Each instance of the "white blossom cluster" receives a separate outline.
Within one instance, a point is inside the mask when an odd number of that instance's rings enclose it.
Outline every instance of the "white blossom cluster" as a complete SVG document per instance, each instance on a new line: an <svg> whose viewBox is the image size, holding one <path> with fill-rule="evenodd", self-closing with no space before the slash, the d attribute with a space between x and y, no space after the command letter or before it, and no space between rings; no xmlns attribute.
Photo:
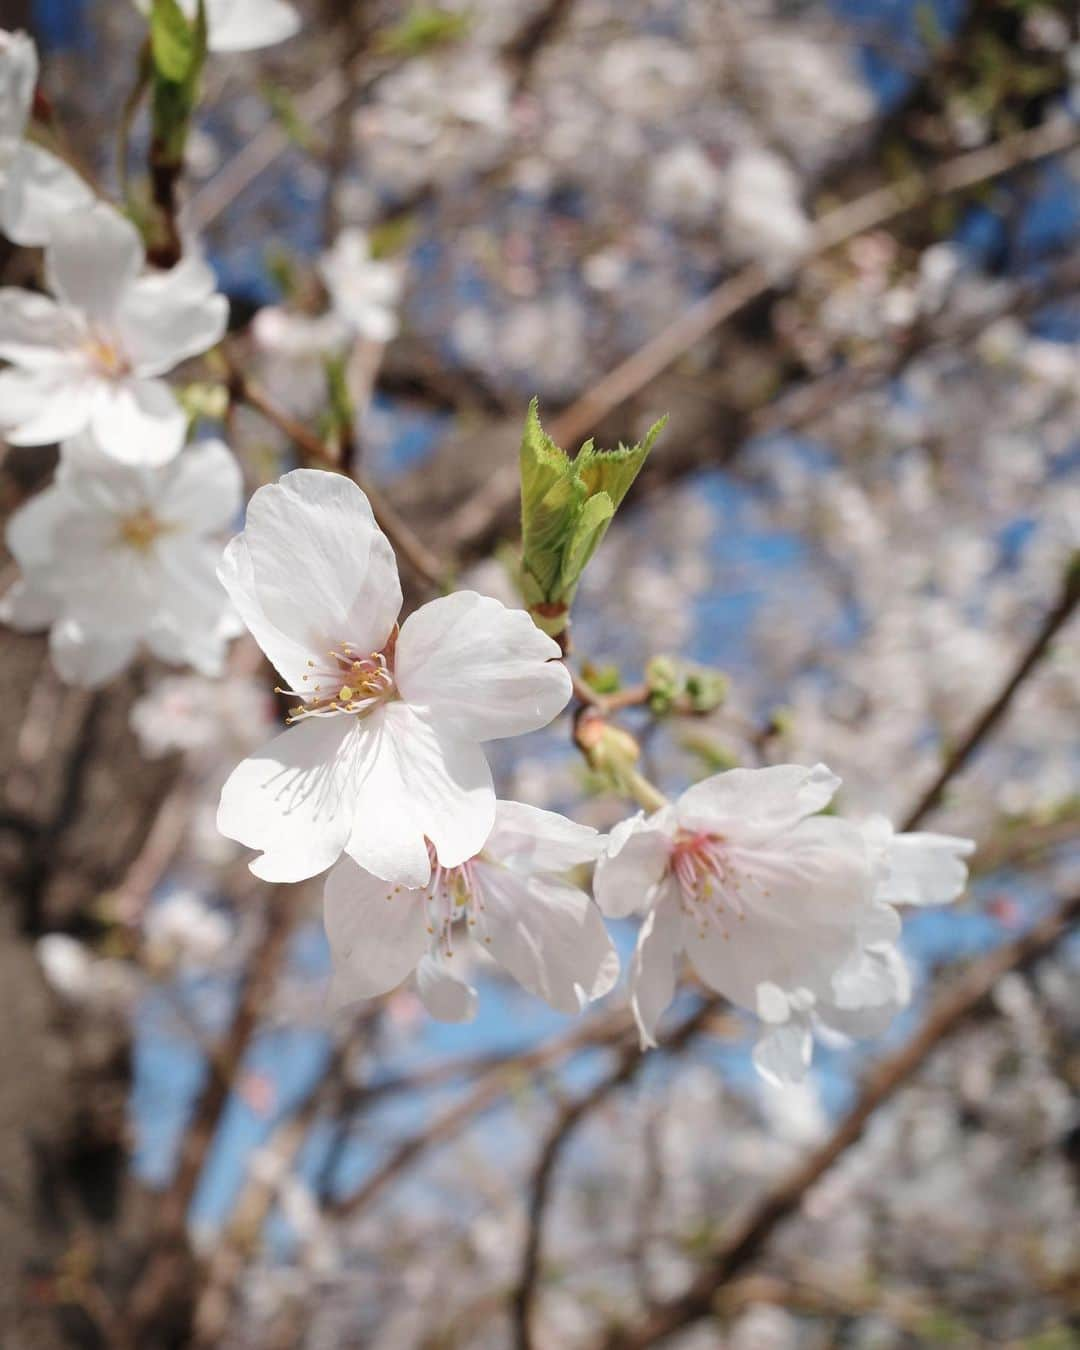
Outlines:
<svg viewBox="0 0 1080 1350"><path fill-rule="evenodd" d="M544 728L570 701L571 681L557 645L522 611L467 590L429 602L400 622L402 594L393 551L362 491L348 477L302 468L255 492L242 531L220 557L218 540L238 515L243 495L240 467L222 442L186 444L189 420L166 374L223 338L228 308L194 246L170 272L149 270L138 230L108 204L84 199L76 211L65 175L47 210L38 202L48 296L11 289L0 296L0 385L5 433L12 445L62 444L56 481L13 516L7 538L22 575L4 598L3 618L20 629L49 628L54 666L68 682L97 687L126 667L140 649L208 676L223 674L228 643L241 620L280 674L293 705L287 730L240 764L224 783L216 822L222 835L260 852L251 869L269 882L296 882L326 872L325 913L338 1003L387 994L408 979L433 1015L456 1021L475 1015L476 993L458 950L467 939L553 1008L573 1013L613 989L620 965L601 916L645 915L630 972L630 996L644 1045L655 1044L657 1022L674 996L684 953L703 983L762 1020L757 1067L775 1080L804 1074L816 1022L849 1033L876 1032L909 998L894 904L947 903L964 887L966 841L939 836L892 836L887 822L852 823L822 816L840 782L824 765L735 771L705 780L652 814L627 820L609 836L524 803L497 800L483 744ZM325 327L322 357L353 335L384 343L394 335L400 279L393 265L371 260L363 234L347 230L319 265L332 308L322 320L264 311L257 326L264 347L290 358ZM37 70L32 45L15 36L3 46L15 178ZM209 733L189 717L160 735L153 705L141 704L135 722L152 752L199 748ZM772 229L788 229L766 186L788 171L761 154L738 160L729 173L751 175L744 199L763 204ZM679 78L676 55L630 45L607 56L634 65L636 84ZM223 4L209 13L211 49L234 48L243 15ZM463 81L459 119L502 118L475 82ZM247 46L286 36L294 19L277 5ZM761 227L733 216L739 238L759 238ZM801 248L801 225L793 218L785 251ZM165 709L185 692L175 684L160 691ZM626 71L605 84L616 104ZM595 865L595 904L583 887Z"/></svg>
<svg viewBox="0 0 1080 1350"><path fill-rule="evenodd" d="M907 253L885 232L815 260L810 207L819 175L867 131L871 100L832 30L799 15L778 35L775 5L688 0L667 23L636 25L646 1L581 3L546 49L532 87L515 88L506 11L445 5L476 20L470 38L381 71L350 123L363 174L332 186L343 227L282 301L256 310L245 354L278 407L314 428L340 374L363 420L365 362L403 327L404 274L372 230L389 204L494 171L511 201L494 237L464 224L431 287L487 279L499 292L427 323L466 368L579 393L598 359L597 330L647 337L722 267L751 263L788 295L775 308L779 342L812 380L882 366L884 376L814 410L802 425L743 447L730 479L695 478L650 508L647 556L639 522L616 525L579 595L596 649L628 667L688 646L713 620L710 592L749 601L713 644L740 643L730 695L710 714L648 723L634 815L609 781L567 815L584 779L567 737L524 740L564 719L575 692L565 650L540 630L492 563L425 604L407 608L396 555L370 499L349 474L258 465L239 454L250 413L232 405L218 437L195 432L202 385L184 387L185 369L225 340L229 306L194 236L171 270L153 268L137 226L90 188L34 121L37 54L25 34L0 34L0 232L40 254L40 289L0 289L0 433L11 447L60 446L53 480L12 514L6 537L17 575L0 600L0 621L47 639L61 681L97 689L146 656L171 667L136 702L130 722L148 759L182 754L187 820L171 890L108 897L150 976L239 975L250 957L253 920L215 896L216 876L249 849L253 876L276 887L319 879L332 978L283 975L266 1020L333 1030L348 1087L365 1088L430 1017L470 1021L492 975L569 1017L624 992L642 1050L662 1046L682 994L716 995L713 1029L685 1072L647 1055L654 1082L591 1119L549 1215L537 1324L546 1344L586 1344L623 1308L685 1289L721 1215L735 1214L824 1135L829 1114L818 1091L836 1049L885 1033L917 998L918 966L902 949L901 912L951 904L966 890L973 835L1075 806L1076 751L1060 730L1080 709L1075 629L1065 631L1001 729L945 802L947 833L895 830L949 748L995 695L1077 551L1075 349L1034 337L1006 311L1016 292L979 274L954 242ZM811 1283L820 1267L852 1275L835 1294L853 1345L889 1345L886 1319L923 1344L934 1309L867 1311L883 1271L924 1267L944 1283L954 1278L952 1209L968 1204L976 1218L966 1298L976 1304L1028 1260L1049 1289L1070 1272L1070 1182L1056 1142L1074 1126L1056 1036L1068 1013L1058 970L1044 1020L1018 978L995 993L1006 1030L977 1027L806 1201L776 1250L777 1277ZM319 1184L268 1145L254 1154L247 1183L272 1194L303 1251L289 1270L267 1257L246 1279L240 1344L257 1344L292 1298L312 1293L312 1341L418 1344L444 1321L447 1344L505 1345L483 1310L512 1287L526 1227L515 1127L504 1117L428 1167L422 1184L451 1201L405 1212L387 1203L331 1234ZM147 990L125 964L55 932L37 946L43 973L69 1009L128 1014ZM206 0L210 51L258 50L296 34L300 13L284 0ZM756 1301L726 1318L724 1343L745 1350L824 1344L795 1312ZM755 529L800 540L803 552L770 582L723 537L736 514ZM737 1097L715 1065L750 1022L759 1086ZM566 199L566 215L541 237L522 223L539 203ZM999 1237L1024 1185L1033 1229L1011 1245ZM942 318L964 325L961 341L919 344ZM1033 42L1057 42L1036 6L1024 21ZM808 1076L815 1040L826 1049L823 1076ZM900 338L914 351L896 371L887 363ZM409 298L424 329L426 286Z"/></svg>

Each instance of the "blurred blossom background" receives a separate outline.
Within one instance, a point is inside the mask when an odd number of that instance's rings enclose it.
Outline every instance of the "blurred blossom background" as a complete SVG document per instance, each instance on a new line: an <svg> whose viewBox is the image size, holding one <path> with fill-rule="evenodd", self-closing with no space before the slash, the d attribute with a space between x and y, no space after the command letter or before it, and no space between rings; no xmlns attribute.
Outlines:
<svg viewBox="0 0 1080 1350"><path fill-rule="evenodd" d="M245 635L221 681L144 660L96 692L63 686L40 639L3 631L0 977L0 1342L5 1346L590 1350L664 1343L684 1350L1078 1345L1080 1135L1076 918L1080 632L1074 620L1080 517L1080 16L1064 0L303 0L300 32L265 50L213 55L188 156L183 216L231 301L229 352L285 413L319 435L336 433L327 358L352 397L351 454L463 584L513 602L517 440L530 396L561 445L633 443L663 411L669 427L584 580L574 615L574 651L595 673L637 682L657 655L722 671L727 696L704 717L631 715L652 777L669 791L730 765L826 761L842 778L841 810L857 818L878 811L976 839L972 886L956 906L908 915L902 945L915 977L912 1004L879 1041L820 1043L804 1086L776 1089L755 1076L742 1015L717 1013L642 1061L627 1038L624 984L577 1021L563 1018L480 964L480 1015L467 1026L431 1022L410 990L331 1015L318 883L269 889L213 824L220 782L281 720L270 671ZM145 22L128 0L0 4L3 24L36 36L52 111L78 156L116 191L115 133L134 85ZM582 766L565 715L540 734L493 746L498 791L609 829L626 811ZM213 408L253 490L297 462L283 429L242 403ZM49 478L53 452L6 448L0 477L5 517ZM210 398L221 372L194 360L182 379L190 406ZM27 284L28 253L3 243L4 284ZM146 126L130 126L130 172L145 172ZM682 1026L698 996L687 986L669 1020ZM636 927L613 925L625 959Z"/></svg>

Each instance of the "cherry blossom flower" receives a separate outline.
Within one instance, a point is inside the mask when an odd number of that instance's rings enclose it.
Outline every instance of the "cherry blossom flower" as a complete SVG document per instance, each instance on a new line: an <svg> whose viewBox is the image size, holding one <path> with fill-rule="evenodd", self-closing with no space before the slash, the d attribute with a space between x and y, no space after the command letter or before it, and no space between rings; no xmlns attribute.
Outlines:
<svg viewBox="0 0 1080 1350"><path fill-rule="evenodd" d="M375 876L411 887L427 885L431 871L428 840L440 868L457 868L484 846L494 821L495 793L481 742L539 729L559 713L571 695L570 681L555 643L537 630L526 614L469 591L432 600L396 626L403 597L391 546L377 525L365 494L343 475L299 469L255 493L249 505L245 530L228 547L219 574L245 623L298 700L286 731L236 769L223 788L218 823L223 834L261 852L250 868L267 880L296 881L325 871L344 851Z"/></svg>
<svg viewBox="0 0 1080 1350"><path fill-rule="evenodd" d="M171 388L159 377L185 359L206 351L224 336L228 309L225 297L216 294L213 273L201 260L191 256L169 272L142 274L146 254L136 228L107 205L101 203L56 220L45 255L46 277L55 299L13 287L0 290L0 356L12 365L0 373L0 423L9 442L18 445L48 444L91 430L104 453L130 464L162 464L178 452L185 437L186 418Z"/></svg>
<svg viewBox="0 0 1080 1350"><path fill-rule="evenodd" d="M241 506L241 475L235 459L221 442L202 442L164 467L144 468L122 464L104 454L88 437L65 444L55 481L11 517L6 541L23 574L0 600L0 619L25 632L49 628L53 662L64 681L91 688L105 683L130 663L141 643L163 660L191 665L206 675L221 673L226 640L235 632L235 621L214 571L221 551L214 537L224 531Z"/></svg>
<svg viewBox="0 0 1080 1350"><path fill-rule="evenodd" d="M387 993L415 972L417 992L432 1015L443 1020L462 1021L475 1015L476 992L462 977L462 945L472 942L486 950L521 986L559 1010L573 1014L611 989L618 975L618 960L599 913L587 895L565 877L573 867L594 862L602 842L596 831L539 808L512 801L497 802L494 828L481 851L455 867L440 867L431 848L432 872L427 886L411 889L387 884L345 857L327 875L323 909L334 967L333 1000L339 1005Z"/></svg>
<svg viewBox="0 0 1080 1350"><path fill-rule="evenodd" d="M25 140L38 76L38 56L32 39L25 33L0 31L0 231L17 244L34 247L46 243L54 220L64 213L88 207L94 199L91 189L74 170L46 149Z"/></svg>
<svg viewBox="0 0 1080 1350"><path fill-rule="evenodd" d="M342 230L329 251L319 261L319 271L330 297L335 316L357 335L378 342L387 342L396 335L398 328L396 308L401 290L401 271L394 263L372 259L367 236L361 229Z"/></svg>
<svg viewBox="0 0 1080 1350"><path fill-rule="evenodd" d="M279 43L293 37L300 29L300 16L294 6L286 0L205 0L208 50L215 53L241 52L255 50ZM180 8L189 20L194 20L197 10L197 0L179 0ZM150 12L151 0L134 0L137 6L145 15Z"/></svg>
<svg viewBox="0 0 1080 1350"><path fill-rule="evenodd" d="M894 938L899 926L895 912L875 900L876 875L861 831L846 820L816 815L830 802L840 782L827 768L785 765L756 770L738 769L710 777L647 818L640 814L616 827L597 866L594 888L599 907L612 918L646 910L631 970L631 999L644 1045L655 1044L656 1022L674 996L680 955L685 951L702 982L774 1026L820 1003L830 1007L846 997L836 979L869 948Z"/></svg>

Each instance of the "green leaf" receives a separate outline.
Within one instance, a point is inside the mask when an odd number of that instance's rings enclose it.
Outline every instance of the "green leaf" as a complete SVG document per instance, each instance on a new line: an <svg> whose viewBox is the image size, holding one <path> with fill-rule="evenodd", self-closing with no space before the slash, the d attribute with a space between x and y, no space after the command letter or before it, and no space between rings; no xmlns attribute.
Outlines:
<svg viewBox="0 0 1080 1350"><path fill-rule="evenodd" d="M568 543L563 552L560 574L561 588L565 591L574 587L602 539L615 513L615 504L605 491L588 498L578 515Z"/></svg>
<svg viewBox="0 0 1080 1350"><path fill-rule="evenodd" d="M585 444L573 460L543 431L535 398L529 406L520 452L522 520L522 589L526 604L540 628L557 637L567 625L569 608L584 570L598 548L616 512L645 461L666 419L657 422L641 444L608 451L595 449L591 441Z"/></svg>
<svg viewBox="0 0 1080 1350"><path fill-rule="evenodd" d="M188 21L176 0L153 0L150 21L150 35L151 49L155 70L165 79L177 84L185 84L199 58L197 31L197 21Z"/></svg>

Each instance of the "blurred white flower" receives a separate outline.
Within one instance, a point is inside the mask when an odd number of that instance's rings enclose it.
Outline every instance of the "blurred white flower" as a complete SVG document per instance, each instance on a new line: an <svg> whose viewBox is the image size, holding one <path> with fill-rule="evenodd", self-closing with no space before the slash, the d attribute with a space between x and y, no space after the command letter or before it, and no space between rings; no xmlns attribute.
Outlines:
<svg viewBox="0 0 1080 1350"><path fill-rule="evenodd" d="M327 397L327 361L345 351L349 343L349 328L335 312L314 316L293 312L281 306L266 306L259 310L252 322L251 331L257 353L259 376L263 384L274 391L281 404L299 416L315 417L325 406Z"/></svg>
<svg viewBox="0 0 1080 1350"><path fill-rule="evenodd" d="M649 199L651 208L660 218L692 224L702 223L713 215L722 198L724 176L702 148L694 142L683 142L664 152L652 162L649 180Z"/></svg>
<svg viewBox="0 0 1080 1350"><path fill-rule="evenodd" d="M399 329L397 312L402 286L401 273L397 264L372 258L367 234L357 227L341 231L330 250L319 260L319 271L329 294L334 315L359 337L384 343L393 338Z"/></svg>
<svg viewBox="0 0 1080 1350"><path fill-rule="evenodd" d="M126 1011L137 993L137 976L133 967L121 961L97 957L85 944L66 934L52 933L40 937L35 944L35 953L46 980L59 996L74 1007L94 1009L101 1012Z"/></svg>
<svg viewBox="0 0 1080 1350"><path fill-rule="evenodd" d="M376 522L365 494L345 476L299 469L255 493L248 507L245 531L228 546L219 574L247 627L298 698L289 729L236 769L223 787L218 826L226 836L263 852L250 867L266 880L297 881L327 869L344 852L375 875L404 885L424 886L430 877L429 840L440 867L457 867L480 851L492 827L496 798L481 742L539 729L560 712L571 696L570 680L555 643L537 630L527 614L467 591L429 601L397 628L402 593L392 548Z"/></svg>
<svg viewBox="0 0 1080 1350"><path fill-rule="evenodd" d="M417 992L433 1017L455 1022L475 1015L476 991L461 978L459 945L463 939L478 942L524 988L562 1012L575 1013L610 990L618 974L618 959L597 909L586 894L564 877L572 868L595 861L601 843L596 831L535 807L509 800L496 804L495 825L482 850L454 868L440 867L432 852L432 877L424 889L393 887L344 858L327 877L324 898L325 921L334 965L334 1000L339 1006L388 992L415 971Z"/></svg>
<svg viewBox="0 0 1080 1350"><path fill-rule="evenodd" d="M61 215L90 206L94 195L83 179L57 156L24 138L31 112L38 75L38 56L32 39L25 33L0 30L0 231L17 244L34 247L47 243L53 223Z"/></svg>
<svg viewBox="0 0 1080 1350"><path fill-rule="evenodd" d="M268 733L272 724L272 701L259 682L242 676L227 676L221 679L208 679L194 674L162 678L132 708L130 720L145 755L154 759L178 750L187 753L233 749L245 753L256 746Z"/></svg>
<svg viewBox="0 0 1080 1350"><path fill-rule="evenodd" d="M10 517L6 541L22 572L0 602L0 619L25 632L49 628L52 659L63 680L91 688L105 683L130 663L141 644L165 661L191 665L209 676L222 669L226 640L236 629L225 594L214 573L221 549L217 539L240 510L242 485L239 467L227 448L219 442L202 442L162 468L139 468L108 458L87 437L66 443L55 481Z"/></svg>
<svg viewBox="0 0 1080 1350"><path fill-rule="evenodd" d="M89 209L66 215L55 223L45 254L46 277L56 299L16 288L0 289L0 357L12 365L0 373L0 425L12 445L44 445L91 430L104 453L130 464L162 464L180 451L187 421L172 389L159 377L186 358L202 353L219 341L226 330L227 300L216 292L214 274L200 259L189 257L168 272L142 274L146 254L134 225L100 202Z"/></svg>
<svg viewBox="0 0 1080 1350"><path fill-rule="evenodd" d="M789 165L777 155L765 149L745 149L737 152L728 167L726 175L725 228L729 244L737 255L758 261L771 271L781 275L789 271L810 246L813 226L801 206L799 180Z"/></svg>
<svg viewBox="0 0 1080 1350"><path fill-rule="evenodd" d="M300 30L300 14L288 0L205 0L208 50L215 53L239 52L260 49L289 39ZM180 7L189 21L196 17L198 0L179 0ZM153 0L133 0L143 14L149 14Z"/></svg>
<svg viewBox="0 0 1080 1350"><path fill-rule="evenodd" d="M184 961L203 966L212 964L226 951L233 938L233 923L223 911L208 904L194 891L180 890L151 905L146 917L144 931L146 941L156 954L171 961Z"/></svg>

